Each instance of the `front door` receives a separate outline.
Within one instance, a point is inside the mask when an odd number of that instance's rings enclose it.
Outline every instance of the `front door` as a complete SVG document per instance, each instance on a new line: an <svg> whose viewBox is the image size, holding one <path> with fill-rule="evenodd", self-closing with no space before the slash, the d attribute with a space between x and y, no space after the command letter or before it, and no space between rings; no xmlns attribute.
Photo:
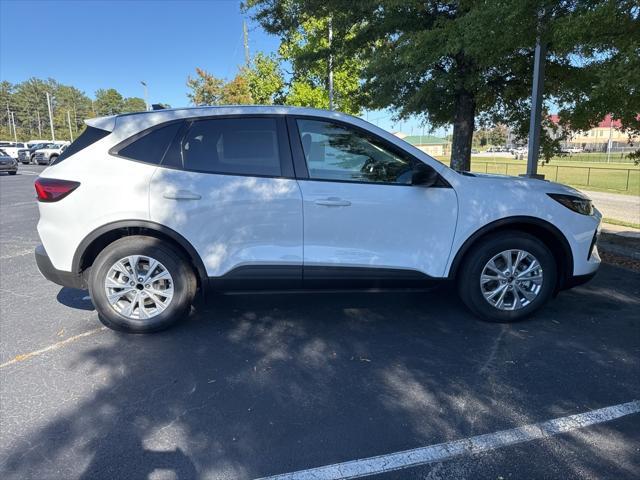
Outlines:
<svg viewBox="0 0 640 480"><path fill-rule="evenodd" d="M457 220L457 200L454 190L445 182L429 187L412 184L413 171L418 160L374 135L343 123L307 118L298 118L290 123L294 142L299 140L308 172L308 178L298 178L303 198L304 222L304 271L305 279L324 267L336 267L343 272L348 267L369 268L376 275L385 270L402 270L418 272L433 277L443 277L450 250Z"/></svg>

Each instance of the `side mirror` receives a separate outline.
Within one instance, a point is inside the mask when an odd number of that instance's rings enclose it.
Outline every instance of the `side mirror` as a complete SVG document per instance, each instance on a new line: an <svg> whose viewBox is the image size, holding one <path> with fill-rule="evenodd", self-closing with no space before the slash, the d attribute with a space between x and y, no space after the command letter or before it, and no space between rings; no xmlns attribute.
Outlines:
<svg viewBox="0 0 640 480"><path fill-rule="evenodd" d="M433 186L437 181L439 177L437 172L432 168L422 163L419 163L414 166L412 176L412 185L427 187Z"/></svg>

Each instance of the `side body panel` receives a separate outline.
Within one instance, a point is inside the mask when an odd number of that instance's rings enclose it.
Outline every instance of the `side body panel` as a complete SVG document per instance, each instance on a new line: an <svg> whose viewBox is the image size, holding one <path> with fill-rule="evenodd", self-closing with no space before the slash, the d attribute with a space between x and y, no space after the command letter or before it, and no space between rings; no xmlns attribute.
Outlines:
<svg viewBox="0 0 640 480"><path fill-rule="evenodd" d="M431 277L443 277L455 230L457 214L457 198L452 188L425 188L417 186L410 186L301 180L300 185L304 200L304 235L305 243L304 260L305 266L365 267L415 270ZM344 206L325 205L327 199L338 199L349 204Z"/></svg>
<svg viewBox="0 0 640 480"><path fill-rule="evenodd" d="M601 220L601 214L597 210L594 216L582 215L572 211L551 198L545 193L581 194L566 186L545 181L495 176L482 176L470 177L454 174L445 177L454 187L458 195L460 208L458 225L446 269L448 275L456 254L467 240L476 232L495 221L517 217L527 217L553 225L560 231L569 245L573 259L573 275L587 275L597 270L600 262L597 250L589 258L589 252L593 238Z"/></svg>
<svg viewBox="0 0 640 480"><path fill-rule="evenodd" d="M295 179L208 174L164 168L158 168L150 184L150 219L176 231L189 241L199 254L210 277L219 277L236 268L248 265L302 265L303 254L302 237L302 197ZM179 199L171 198L187 192L197 195L200 199Z"/></svg>
<svg viewBox="0 0 640 480"><path fill-rule="evenodd" d="M107 154L105 148L99 149L100 140L81 153L46 169L40 176L65 179L80 182L80 186L70 195L57 202L51 203L38 203L40 217L37 228L39 234L54 267L60 270L71 271L74 255L79 245L85 237L98 228L108 223L129 219L149 220L148 199L148 190L149 182L157 167L153 165L129 161L113 157Z"/></svg>

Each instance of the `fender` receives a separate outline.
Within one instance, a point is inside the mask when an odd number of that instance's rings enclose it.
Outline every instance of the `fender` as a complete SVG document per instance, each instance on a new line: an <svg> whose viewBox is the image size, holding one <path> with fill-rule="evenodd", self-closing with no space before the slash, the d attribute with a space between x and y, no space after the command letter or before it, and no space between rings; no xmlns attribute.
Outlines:
<svg viewBox="0 0 640 480"><path fill-rule="evenodd" d="M201 279L207 279L207 274L206 269L200 256L196 250L187 239L177 232L163 225L151 221L139 220L121 220L106 224L96 229L87 235L80 243L73 256L72 267L73 272L80 273L82 260L89 246L97 239L104 234L121 229L143 229L155 231L170 238L182 247L186 251L197 270Z"/></svg>
<svg viewBox="0 0 640 480"><path fill-rule="evenodd" d="M560 272L563 277L562 282L573 275L573 254L569 243L565 236L559 229L549 222L535 217L523 216L514 216L500 219L492 222L480 228L467 238L456 254L449 270L448 279L454 279L461 262L470 247L479 239L483 236L492 232L509 228L510 226L519 227L531 227L532 230L543 230L553 238L559 245L562 251L563 258L559 260L564 262L563 266L564 272Z"/></svg>

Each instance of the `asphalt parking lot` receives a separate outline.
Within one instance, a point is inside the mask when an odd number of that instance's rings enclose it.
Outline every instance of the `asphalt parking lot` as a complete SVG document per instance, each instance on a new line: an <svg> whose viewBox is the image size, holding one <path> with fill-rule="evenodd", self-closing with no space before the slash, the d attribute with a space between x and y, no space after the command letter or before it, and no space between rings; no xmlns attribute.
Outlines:
<svg viewBox="0 0 640 480"><path fill-rule="evenodd" d="M640 400L640 274L606 264L592 283L561 294L532 319L513 325L484 324L469 314L448 287L429 292L292 294L215 296L174 329L150 336L123 335L102 328L85 291L63 289L42 279L37 271L32 252L37 242L37 211L32 184L41 167L24 166L17 176L0 176L0 367L1 391L0 477L6 479L191 479L250 479L291 472L473 437ZM640 413L567 432L378 475L378 479L503 478L637 478L640 474ZM289 478L320 478L301 474Z"/></svg>

